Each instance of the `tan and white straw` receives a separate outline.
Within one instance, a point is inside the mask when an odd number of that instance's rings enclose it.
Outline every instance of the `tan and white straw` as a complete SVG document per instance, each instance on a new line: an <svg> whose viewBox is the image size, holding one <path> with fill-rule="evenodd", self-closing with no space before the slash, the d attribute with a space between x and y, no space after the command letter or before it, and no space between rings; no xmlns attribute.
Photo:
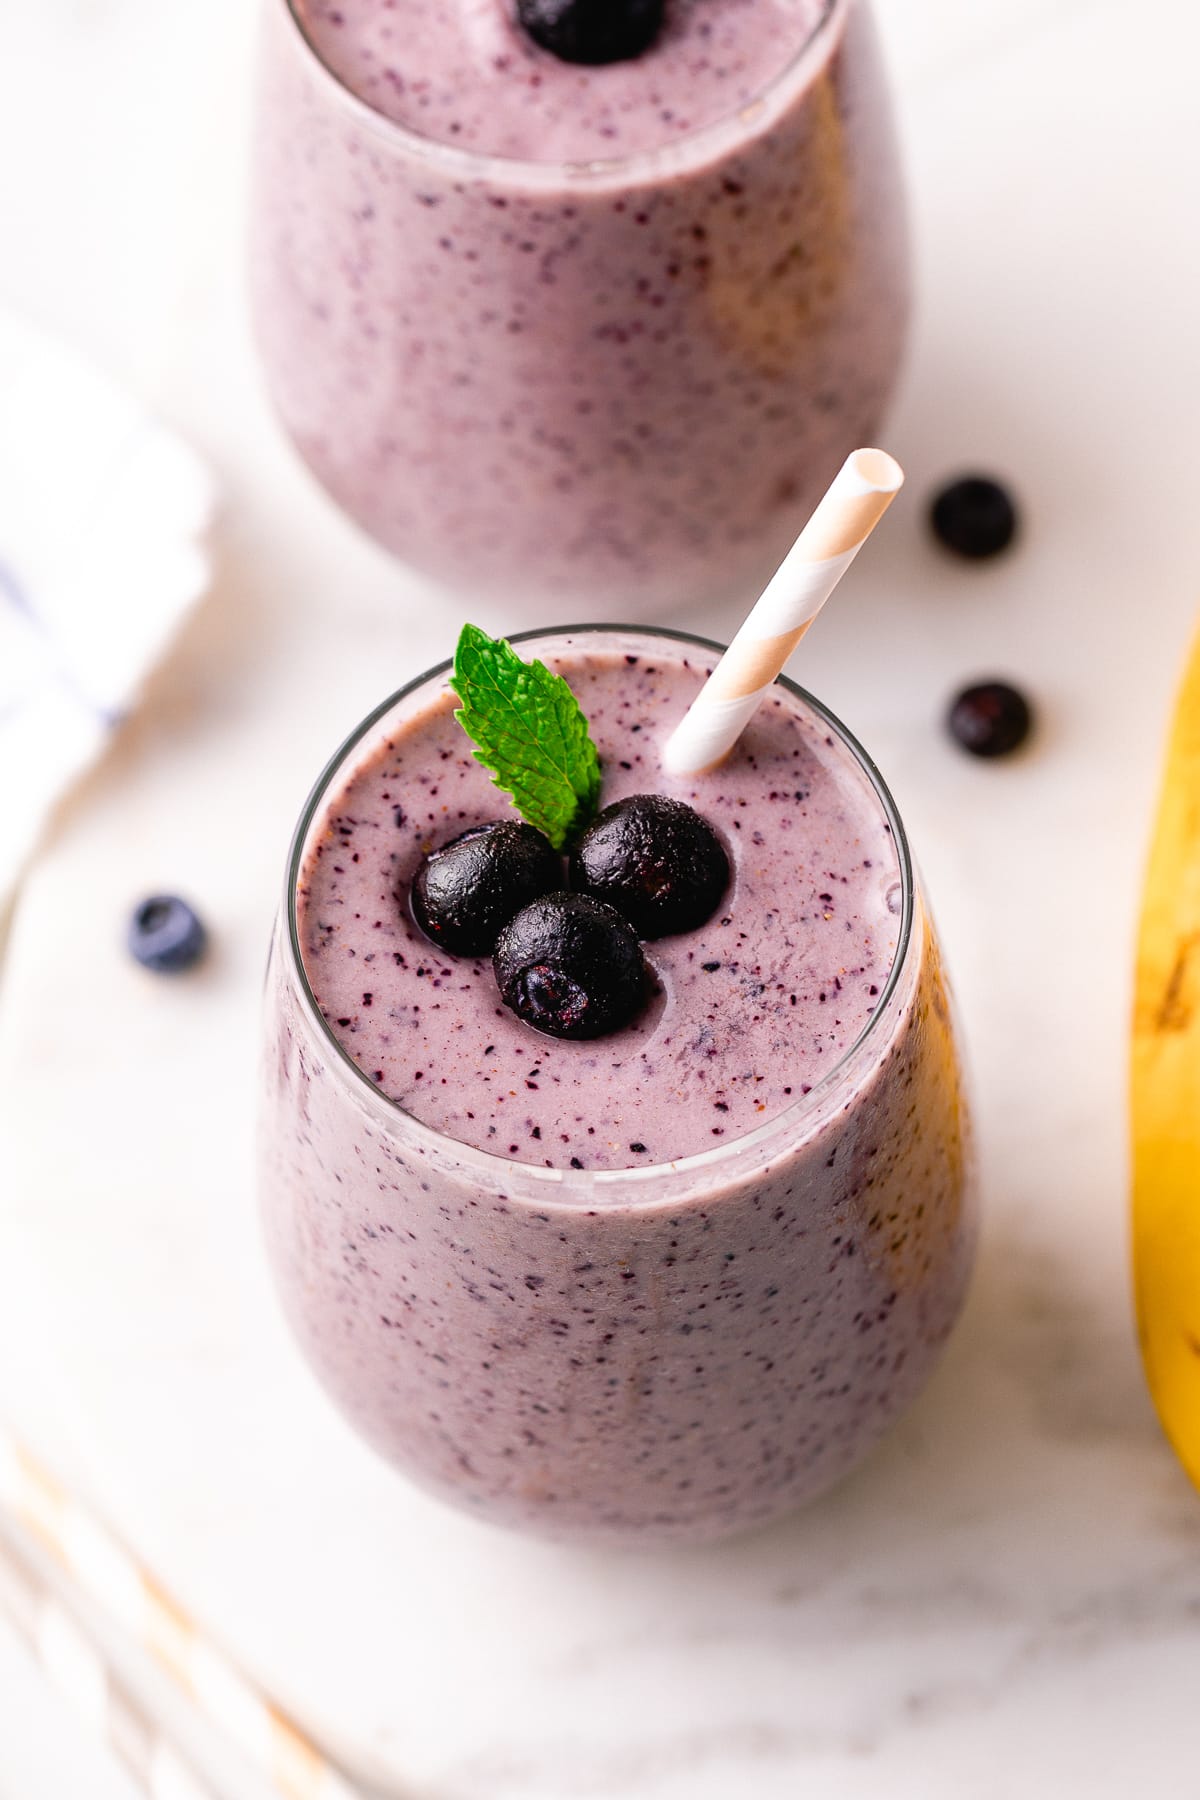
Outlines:
<svg viewBox="0 0 1200 1800"><path fill-rule="evenodd" d="M146 1569L0 1425L0 1509L34 1537L60 1572L97 1607L103 1617L143 1650L225 1740L238 1748L270 1790L290 1800L360 1800L359 1796L297 1725L251 1684ZM9 1553L9 1605L29 1636L31 1615L35 1648L62 1685L70 1680L73 1699L119 1748L128 1738L130 1710L95 1650L87 1647L78 1627L50 1595L40 1592L26 1571L14 1571ZM205 1788L144 1725L139 1774L154 1773L156 1800L204 1794Z"/></svg>
<svg viewBox="0 0 1200 1800"><path fill-rule="evenodd" d="M217 1800L213 1790L170 1741L111 1666L101 1646L57 1598L18 1544L0 1532L0 1614L8 1619L43 1670L50 1683L93 1736L101 1739L151 1800Z"/></svg>
<svg viewBox="0 0 1200 1800"><path fill-rule="evenodd" d="M850 455L664 749L666 769L680 775L701 773L717 766L731 750L817 614L898 492L904 477L899 464L883 450L862 447Z"/></svg>

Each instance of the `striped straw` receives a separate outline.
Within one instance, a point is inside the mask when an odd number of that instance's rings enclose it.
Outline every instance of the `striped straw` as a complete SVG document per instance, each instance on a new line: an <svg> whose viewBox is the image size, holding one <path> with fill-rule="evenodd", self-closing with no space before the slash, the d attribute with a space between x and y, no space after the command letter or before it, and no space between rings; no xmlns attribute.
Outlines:
<svg viewBox="0 0 1200 1800"><path fill-rule="evenodd" d="M17 1544L0 1534L0 1611L7 1617L57 1691L92 1734L101 1738L151 1800L216 1800L212 1790L147 1715L135 1695L112 1670L95 1640L54 1596Z"/></svg>
<svg viewBox="0 0 1200 1800"><path fill-rule="evenodd" d="M305 1733L258 1690L234 1666L147 1570L0 1425L0 1506L35 1537L59 1568L106 1618L142 1648L212 1726L243 1753L256 1773L287 1800L361 1800Z"/></svg>
<svg viewBox="0 0 1200 1800"><path fill-rule="evenodd" d="M702 773L715 767L727 756L807 630L903 483L903 472L894 458L879 449L861 448L850 455L706 683L664 747L663 760L668 771L681 775Z"/></svg>

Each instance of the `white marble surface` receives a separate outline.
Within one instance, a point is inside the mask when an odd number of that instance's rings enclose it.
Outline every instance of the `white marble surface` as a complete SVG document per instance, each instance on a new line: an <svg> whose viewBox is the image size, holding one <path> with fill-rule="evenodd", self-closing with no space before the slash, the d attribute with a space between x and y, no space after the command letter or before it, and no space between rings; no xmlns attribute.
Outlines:
<svg viewBox="0 0 1200 1800"><path fill-rule="evenodd" d="M23 896L0 998L0 1085L5 1111L0 1239L0 1407L146 1554L185 1601L328 1740L410 1800L796 1800L1003 1800L1032 1793L1076 1800L1195 1790L1200 1749L1200 1504L1161 1442L1141 1383L1128 1301L1124 1063L1132 921L1165 710L1200 591L1192 451L1200 368L1200 176L1192 127L1200 22L1178 4L1147 20L1111 0L882 0L914 189L921 304L910 370L888 440L910 471L907 489L804 651L803 672L879 756L915 837L955 972L976 1080L987 1215L967 1318L927 1396L864 1470L805 1516L731 1547L628 1560L530 1545L467 1523L413 1494L361 1449L316 1394L279 1326L259 1255L248 1172L258 978L291 817L330 744L382 691L447 649L457 620L341 522L295 467L263 410L241 317L238 211L250 26L239 0L169 10L151 0L45 0L7 24L0 93L0 185L0 298L70 333L195 437L223 474L228 494L218 590L135 721L66 814ZM922 534L921 500L936 477L977 460L1009 474L1027 504L1026 540L1001 566L965 572L938 558ZM997 670L1027 682L1045 718L1033 753L1007 768L969 765L938 734L943 697L960 678ZM218 956L196 982L158 986L125 963L117 942L128 903L161 883L194 893L217 931Z"/></svg>

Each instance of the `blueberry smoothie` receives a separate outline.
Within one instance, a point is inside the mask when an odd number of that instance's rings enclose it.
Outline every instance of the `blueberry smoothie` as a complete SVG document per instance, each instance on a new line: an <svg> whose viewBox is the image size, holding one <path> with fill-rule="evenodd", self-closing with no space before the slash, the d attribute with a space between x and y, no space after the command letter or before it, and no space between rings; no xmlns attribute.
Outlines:
<svg viewBox="0 0 1200 1800"><path fill-rule="evenodd" d="M631 1017L594 1038L547 1036L506 1005L489 955L450 954L416 923L419 871L462 833L511 814L456 720L443 669L422 680L368 721L323 777L299 830L269 976L261 1189L269 1248L289 1319L320 1380L369 1441L414 1477L482 1517L565 1537L633 1543L718 1536L766 1520L825 1489L858 1461L923 1384L960 1310L974 1241L968 1146L951 1022L938 957L891 800L840 725L782 681L719 771L679 781L662 770L659 750L716 659L714 648L684 637L611 629L560 633L517 645L568 678L601 756L603 818L647 795L694 810L724 849L729 879L703 922L644 940L645 988Z"/></svg>
<svg viewBox="0 0 1200 1800"><path fill-rule="evenodd" d="M454 586L512 592L528 610L541 597L630 614L748 585L770 570L847 451L873 439L898 367L907 312L904 216L889 109L866 0L667 0L651 40L605 64L578 64L546 47L523 25L513 0L272 0L267 0L259 98L252 241L252 297L260 348L276 409L307 462L339 503L392 551ZM617 17L645 0L610 0Z"/></svg>

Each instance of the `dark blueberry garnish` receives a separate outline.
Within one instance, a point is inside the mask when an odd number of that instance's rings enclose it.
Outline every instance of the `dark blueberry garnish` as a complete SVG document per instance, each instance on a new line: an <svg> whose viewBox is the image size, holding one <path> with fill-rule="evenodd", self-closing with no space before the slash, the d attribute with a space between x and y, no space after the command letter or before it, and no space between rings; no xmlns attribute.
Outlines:
<svg viewBox="0 0 1200 1800"><path fill-rule="evenodd" d="M145 967L157 973L178 973L188 970L200 961L207 946L207 933L199 917L185 901L175 896L161 895L145 899L136 908L128 924L127 943L131 954Z"/></svg>
<svg viewBox="0 0 1200 1800"><path fill-rule="evenodd" d="M933 532L946 547L965 558L983 559L1004 551L1012 541L1017 531L1017 514L1013 500L1004 487L990 477L972 475L957 480L944 487L933 499L930 515Z"/></svg>
<svg viewBox="0 0 1200 1800"><path fill-rule="evenodd" d="M953 701L947 716L947 725L952 736L966 750L977 757L992 758L1006 755L1017 749L1029 735L1033 722L1032 709L1023 694L1009 684L999 681L987 681L969 686L961 691Z"/></svg>
<svg viewBox="0 0 1200 1800"><path fill-rule="evenodd" d="M566 62L595 65L637 58L653 43L663 24L664 0L517 0L517 15L520 25L537 44Z"/></svg>
<svg viewBox="0 0 1200 1800"><path fill-rule="evenodd" d="M428 938L450 953L462 956L490 956L501 927L530 901L562 885L562 861L543 834L530 825L515 821L499 821L472 828L434 851L420 864L411 886L411 907L417 923Z"/></svg>
<svg viewBox="0 0 1200 1800"><path fill-rule="evenodd" d="M582 1039L603 1035L627 1024L644 1004L647 976L640 947L626 923L609 907L585 895L560 891L536 899L507 923L499 935L492 963L504 1003L533 1028L557 1037Z"/></svg>
<svg viewBox="0 0 1200 1800"><path fill-rule="evenodd" d="M614 906L643 939L696 929L712 915L730 880L728 855L715 831L699 813L680 801L659 795L638 795L614 803L603 810L572 852L570 867L572 886Z"/></svg>

